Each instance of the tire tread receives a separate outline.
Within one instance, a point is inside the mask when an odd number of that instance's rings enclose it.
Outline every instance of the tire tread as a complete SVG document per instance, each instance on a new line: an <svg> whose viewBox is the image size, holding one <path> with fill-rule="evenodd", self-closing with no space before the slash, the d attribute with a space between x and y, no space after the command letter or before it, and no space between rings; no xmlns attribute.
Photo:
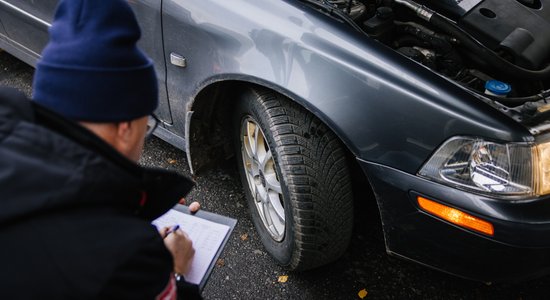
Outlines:
<svg viewBox="0 0 550 300"><path fill-rule="evenodd" d="M337 136L312 114L297 104L275 93L254 88L253 96L246 98L257 102L251 104L255 107L258 115L266 121L276 146L269 145L279 161L283 179L288 187L293 213L295 243L290 261L286 267L292 270L307 270L331 262L341 256L346 249L351 236L353 220L353 196L351 192L351 181L343 147Z"/></svg>

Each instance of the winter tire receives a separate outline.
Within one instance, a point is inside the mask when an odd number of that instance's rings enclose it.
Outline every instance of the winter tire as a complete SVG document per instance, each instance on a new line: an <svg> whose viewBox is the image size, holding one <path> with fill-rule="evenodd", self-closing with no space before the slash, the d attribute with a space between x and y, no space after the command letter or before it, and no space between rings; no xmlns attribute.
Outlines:
<svg viewBox="0 0 550 300"><path fill-rule="evenodd" d="M239 98L234 116L234 129L239 170L254 224L265 248L279 264L291 270L306 270L328 263L340 257L347 247L352 230L353 206L349 171L346 162L345 153L339 140L320 120L300 106L286 98L272 92L261 89L249 89Z"/></svg>

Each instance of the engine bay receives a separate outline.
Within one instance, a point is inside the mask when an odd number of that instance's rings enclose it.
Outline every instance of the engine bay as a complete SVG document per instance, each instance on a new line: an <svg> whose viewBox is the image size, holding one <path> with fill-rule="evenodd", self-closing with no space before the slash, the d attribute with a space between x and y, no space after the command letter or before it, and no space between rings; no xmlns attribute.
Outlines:
<svg viewBox="0 0 550 300"><path fill-rule="evenodd" d="M550 106L547 102L550 98L550 0L302 0L327 14L348 24L353 28L382 43L399 53L425 66L462 86L515 119L529 126L537 126L550 118Z"/></svg>

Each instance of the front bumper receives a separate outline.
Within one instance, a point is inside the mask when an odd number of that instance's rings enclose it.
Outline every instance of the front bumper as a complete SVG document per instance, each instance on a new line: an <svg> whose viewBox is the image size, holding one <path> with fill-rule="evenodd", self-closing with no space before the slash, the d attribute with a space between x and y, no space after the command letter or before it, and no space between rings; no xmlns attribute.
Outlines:
<svg viewBox="0 0 550 300"><path fill-rule="evenodd" d="M388 252L458 276L481 281L516 281L539 277L550 273L550 197L545 197L512 201L494 199L470 193L437 183L391 168L377 164L359 160L360 164L370 181L378 202ZM460 227L428 214L420 209L416 201L418 195L458 209L492 223L495 231L494 236L490 237Z"/></svg>

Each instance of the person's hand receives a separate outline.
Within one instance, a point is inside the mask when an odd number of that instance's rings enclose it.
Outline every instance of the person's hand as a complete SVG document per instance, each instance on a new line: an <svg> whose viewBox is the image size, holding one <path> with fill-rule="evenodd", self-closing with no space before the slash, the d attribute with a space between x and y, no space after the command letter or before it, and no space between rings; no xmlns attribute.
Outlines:
<svg viewBox="0 0 550 300"><path fill-rule="evenodd" d="M172 255L174 262L174 273L185 274L189 270L195 251L193 247L192 242L187 233L180 229L179 228L174 231L169 231L172 229L169 227L165 227L159 232L164 239L165 245Z"/></svg>
<svg viewBox="0 0 550 300"><path fill-rule="evenodd" d="M195 201L191 203L188 208L189 208L189 212L192 214L196 213L199 209L200 211L200 203ZM179 204L186 205L186 200L185 198L181 198L179 202Z"/></svg>

